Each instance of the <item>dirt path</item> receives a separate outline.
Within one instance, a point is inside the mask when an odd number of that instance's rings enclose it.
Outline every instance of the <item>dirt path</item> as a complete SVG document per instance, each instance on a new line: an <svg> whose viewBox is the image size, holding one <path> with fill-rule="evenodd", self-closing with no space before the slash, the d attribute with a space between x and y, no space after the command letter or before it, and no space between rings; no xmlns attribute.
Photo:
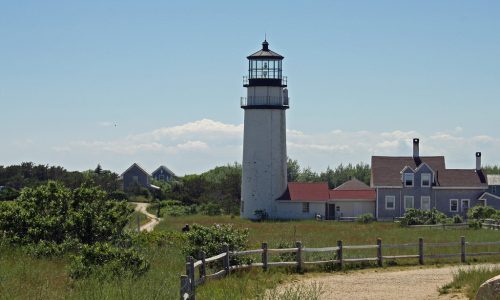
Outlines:
<svg viewBox="0 0 500 300"><path fill-rule="evenodd" d="M393 270L373 269L369 270L353 271L346 273L340 273L324 276L313 277L292 283L294 286L298 283L307 285L315 282L321 284L325 292L320 299L382 299L386 300L395 299L415 300L430 299L453 299L458 300L467 299L464 295L458 294L452 294L439 296L438 288L452 281L453 275L458 269L483 267L500 266L500 264L481 264L483 265L466 266L468 265L458 266L432 267L418 267L405 269ZM279 288L287 289L287 285L284 285Z"/></svg>
<svg viewBox="0 0 500 300"><path fill-rule="evenodd" d="M147 207L149 207L151 203L138 203L134 202L135 206L135 211L137 211L144 214L145 215L149 218L149 222L145 224L140 227L140 231L144 231L151 232L158 223L159 225L160 219L158 218L154 215L147 212Z"/></svg>

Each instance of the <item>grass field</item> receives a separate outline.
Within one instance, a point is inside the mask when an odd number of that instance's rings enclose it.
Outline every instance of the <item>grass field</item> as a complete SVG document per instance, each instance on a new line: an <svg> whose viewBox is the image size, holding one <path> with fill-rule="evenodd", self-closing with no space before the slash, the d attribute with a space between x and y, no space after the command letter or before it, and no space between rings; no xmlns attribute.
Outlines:
<svg viewBox="0 0 500 300"><path fill-rule="evenodd" d="M184 260L180 245L172 243L161 245L151 245L144 249L145 256L151 261L151 269L144 276L137 278L127 278L109 282L93 278L76 281L70 280L67 275L67 259L33 259L19 250L6 245L0 246L0 299L177 299L179 291L179 275L185 273ZM249 228L250 232L248 248L259 248L262 242L268 242L270 247L276 247L280 244L293 243L299 239L307 247L323 247L335 245L337 240L343 240L345 245L368 244L375 244L377 236L383 239L383 243L415 243L420 236L427 242L458 242L461 236L465 236L468 241L500 241L500 231L461 229L413 229L403 228L391 223L373 223L369 224L305 221L254 223L237 217L192 215L180 217L165 217L156 230L163 231L179 231L186 224L198 223L208 225L215 223L231 223L235 226ZM197 289L197 299L249 299L260 298L266 289L271 288L284 281L289 281L304 275L295 274L292 269L281 268L265 273L258 269L233 274L225 279L209 282ZM369 250L352 250L344 252L346 257L374 256L374 249ZM438 250L442 253L458 253L457 247L426 249L426 253ZM410 253L416 253L416 249L388 250L383 255ZM499 261L498 255L469 261ZM416 260L409 259L405 262L399 260L397 265L416 264ZM484 251L498 251L498 246L491 246L480 249ZM450 260L442 260L437 263L458 262L459 258ZM321 271L321 268L308 268L308 272ZM315 259L317 256L306 256L305 259Z"/></svg>
<svg viewBox="0 0 500 300"><path fill-rule="evenodd" d="M452 282L446 285L440 289L440 294L447 294L451 292L459 291L463 291L465 295L471 299L474 299L477 292L482 283L489 279L494 277L500 274L500 268L496 267L497 268L481 268L469 270L460 270L455 274Z"/></svg>

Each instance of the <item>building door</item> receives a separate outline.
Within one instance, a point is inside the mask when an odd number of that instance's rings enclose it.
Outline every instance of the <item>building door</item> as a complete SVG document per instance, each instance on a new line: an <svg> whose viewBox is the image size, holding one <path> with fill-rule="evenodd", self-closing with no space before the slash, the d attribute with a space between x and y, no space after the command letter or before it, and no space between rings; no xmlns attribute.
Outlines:
<svg viewBox="0 0 500 300"><path fill-rule="evenodd" d="M335 204L331 203L327 203L327 219L330 220L335 220Z"/></svg>

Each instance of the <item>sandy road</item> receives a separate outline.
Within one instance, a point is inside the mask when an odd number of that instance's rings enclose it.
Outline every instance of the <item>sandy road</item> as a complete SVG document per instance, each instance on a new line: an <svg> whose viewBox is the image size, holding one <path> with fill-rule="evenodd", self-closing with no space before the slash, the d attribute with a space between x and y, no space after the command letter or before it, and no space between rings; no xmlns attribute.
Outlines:
<svg viewBox="0 0 500 300"><path fill-rule="evenodd" d="M346 273L339 273L323 276L314 277L283 285L277 289L286 289L288 284L310 284L315 282L321 284L325 292L320 299L382 299L386 300L395 299L415 300L430 299L454 299L456 300L467 299L464 295L460 294L439 295L438 288L452 281L453 275L458 269L483 267L500 266L500 264L482 264L470 266L466 265L458 266L432 267L417 267L405 269L394 270L374 269L357 271L353 271Z"/></svg>
<svg viewBox="0 0 500 300"><path fill-rule="evenodd" d="M140 227L140 231L144 231L151 232L158 223L159 225L160 219L158 218L154 215L147 212L147 207L149 207L151 203L138 203L134 202L132 203L136 205L135 207L135 211L141 212L149 218L149 222L145 224Z"/></svg>

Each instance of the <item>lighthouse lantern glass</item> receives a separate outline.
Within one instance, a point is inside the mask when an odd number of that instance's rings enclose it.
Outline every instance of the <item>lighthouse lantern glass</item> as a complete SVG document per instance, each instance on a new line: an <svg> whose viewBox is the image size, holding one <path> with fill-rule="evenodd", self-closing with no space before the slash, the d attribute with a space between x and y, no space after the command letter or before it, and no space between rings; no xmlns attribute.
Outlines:
<svg viewBox="0 0 500 300"><path fill-rule="evenodd" d="M282 79L282 61L274 59L256 59L258 60L251 59L249 62L249 79Z"/></svg>

